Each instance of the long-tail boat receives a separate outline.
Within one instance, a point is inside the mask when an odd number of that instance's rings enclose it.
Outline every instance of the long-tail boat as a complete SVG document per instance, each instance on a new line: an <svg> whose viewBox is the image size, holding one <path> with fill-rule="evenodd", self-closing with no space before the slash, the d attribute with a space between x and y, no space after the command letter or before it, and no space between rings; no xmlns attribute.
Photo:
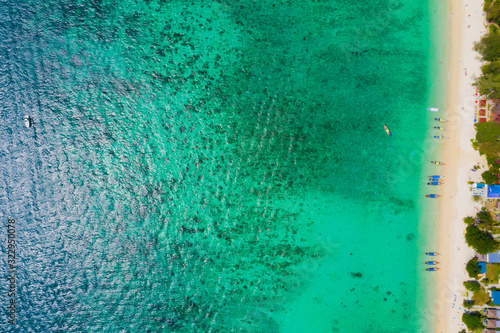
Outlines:
<svg viewBox="0 0 500 333"><path fill-rule="evenodd" d="M388 136L392 136L392 134L387 126L387 125L384 124L384 128L386 133L387 133Z"/></svg>

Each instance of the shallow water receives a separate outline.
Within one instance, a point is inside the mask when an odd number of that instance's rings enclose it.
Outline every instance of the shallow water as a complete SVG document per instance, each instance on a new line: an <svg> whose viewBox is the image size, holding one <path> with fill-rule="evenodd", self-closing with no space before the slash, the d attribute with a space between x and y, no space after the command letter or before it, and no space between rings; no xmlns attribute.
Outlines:
<svg viewBox="0 0 500 333"><path fill-rule="evenodd" d="M0 7L1 104L0 203L3 220L12 217L18 222L17 330L25 332L235 332L425 332L425 324L418 308L424 293L419 264L418 234L420 175L428 119L422 116L429 93L429 48L428 4L420 1L303 1L299 3L269 1L37 1L4 1ZM21 120L26 113L32 115L35 127L26 129ZM8 303L6 285L1 285L0 301ZM388 138L382 125L389 125L394 137ZM4 320L0 324L2 331L12 328ZM7 255L4 250L1 263L7 269Z"/></svg>

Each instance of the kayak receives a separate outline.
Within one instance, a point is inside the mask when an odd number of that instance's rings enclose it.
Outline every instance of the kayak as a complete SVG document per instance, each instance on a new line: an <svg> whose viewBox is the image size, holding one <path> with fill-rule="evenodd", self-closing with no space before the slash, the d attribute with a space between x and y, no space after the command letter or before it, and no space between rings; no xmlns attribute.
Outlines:
<svg viewBox="0 0 500 333"><path fill-rule="evenodd" d="M440 263L436 261L428 261L424 264L431 265L437 265Z"/></svg>
<svg viewBox="0 0 500 333"><path fill-rule="evenodd" d="M437 108L427 108L428 111L437 112L440 110Z"/></svg>
<svg viewBox="0 0 500 333"><path fill-rule="evenodd" d="M433 256L437 256L440 255L436 252L427 252L426 255Z"/></svg>
<svg viewBox="0 0 500 333"><path fill-rule="evenodd" d="M442 131L446 130L442 127L436 126L434 126L434 129L437 129Z"/></svg>
<svg viewBox="0 0 500 333"><path fill-rule="evenodd" d="M428 194L430 195L426 195L426 197L431 198L438 198L441 196L437 194Z"/></svg>
<svg viewBox="0 0 500 333"><path fill-rule="evenodd" d="M440 269L436 267L430 267L432 268L427 268L426 271L437 271Z"/></svg>
<svg viewBox="0 0 500 333"><path fill-rule="evenodd" d="M388 127L384 124L384 127L385 131L389 137L390 136L392 135Z"/></svg>
<svg viewBox="0 0 500 333"><path fill-rule="evenodd" d="M442 183L435 181L427 183L427 185L441 185Z"/></svg>
<svg viewBox="0 0 500 333"><path fill-rule="evenodd" d="M444 163L437 161L431 161L431 164L440 165L446 165Z"/></svg>
<svg viewBox="0 0 500 333"><path fill-rule="evenodd" d="M433 118L437 121L442 122L447 122L447 120L442 118Z"/></svg>

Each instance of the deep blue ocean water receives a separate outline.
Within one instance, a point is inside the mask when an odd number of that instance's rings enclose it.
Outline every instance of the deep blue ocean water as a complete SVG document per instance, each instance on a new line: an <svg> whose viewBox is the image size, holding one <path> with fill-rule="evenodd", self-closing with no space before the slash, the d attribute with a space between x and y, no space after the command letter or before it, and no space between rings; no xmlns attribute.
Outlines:
<svg viewBox="0 0 500 333"><path fill-rule="evenodd" d="M429 118L425 111L432 94L430 9L427 1L407 0L250 1L246 0L140 1L34 0L30 1L2 1L0 5L0 149L0 216L6 231L8 218L16 220L16 318L14 327L5 315L0 318L0 331L47 332L425 332L430 319L422 314L427 280L421 262L426 236L422 232L422 172ZM0 238L2 273L9 276L7 230ZM8 282L0 284L0 306L9 305ZM32 116L33 128L24 127L23 116ZM384 123L392 129L393 137L384 134Z"/></svg>

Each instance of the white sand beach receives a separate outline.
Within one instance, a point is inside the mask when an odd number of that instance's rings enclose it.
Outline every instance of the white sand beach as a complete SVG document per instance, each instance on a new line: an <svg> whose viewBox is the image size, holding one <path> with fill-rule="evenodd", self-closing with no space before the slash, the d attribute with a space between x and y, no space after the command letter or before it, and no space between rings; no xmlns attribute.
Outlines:
<svg viewBox="0 0 500 333"><path fill-rule="evenodd" d="M465 290L462 283L469 279L465 269L466 262L473 257L474 251L467 246L464 239L465 225L462 220L466 216L474 216L480 206L474 202L467 181L480 180L481 169L477 173L471 170L474 165L486 166L486 161L472 147L470 140L475 137L474 122L474 114L478 99L476 88L472 86L475 76L479 76L481 63L477 54L473 49L473 43L479 40L486 30L483 12L483 2L468 0L451 0L451 54L448 108L447 139L444 150L446 183L443 187L443 195L440 200L438 225L439 235L438 250L441 254L440 258L441 268L437 275L436 297L434 303L434 308L436 316L436 332L446 332L455 333L465 328L461 320L463 309L463 302Z"/></svg>

